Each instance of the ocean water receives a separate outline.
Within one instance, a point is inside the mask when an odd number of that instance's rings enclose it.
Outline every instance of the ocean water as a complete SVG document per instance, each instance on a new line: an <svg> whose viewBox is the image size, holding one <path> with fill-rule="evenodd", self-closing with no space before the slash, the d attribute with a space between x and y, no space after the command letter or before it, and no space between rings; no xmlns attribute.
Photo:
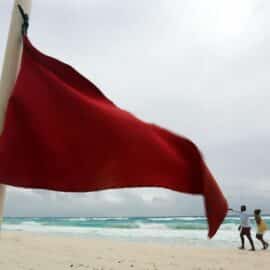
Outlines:
<svg viewBox="0 0 270 270"><path fill-rule="evenodd" d="M32 218L28 217L23 218L7 217L3 221L2 230L10 231L21 231L39 233L60 234L64 235L94 238L102 238L123 240L145 242L156 242L161 243L205 246L222 247L235 246L239 245L239 234L238 229L239 221L239 217L227 217L224 221L216 235L212 240L207 240L207 221L205 217L99 217L77 218L35 217ZM252 222L253 227L252 231L254 237L256 232L254 219ZM270 216L264 217L270 229ZM269 236L266 233L266 238Z"/></svg>

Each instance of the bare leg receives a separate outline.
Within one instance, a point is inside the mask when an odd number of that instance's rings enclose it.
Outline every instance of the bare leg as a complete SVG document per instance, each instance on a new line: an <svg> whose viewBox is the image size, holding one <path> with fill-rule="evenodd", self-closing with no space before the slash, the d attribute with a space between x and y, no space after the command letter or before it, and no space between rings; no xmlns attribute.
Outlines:
<svg viewBox="0 0 270 270"><path fill-rule="evenodd" d="M256 238L260 241L261 241L262 245L263 245L263 249L267 249L269 245L263 238L263 234L256 234Z"/></svg>
<svg viewBox="0 0 270 270"><path fill-rule="evenodd" d="M263 235L261 234L256 234L256 238L262 243L263 247L264 249L265 247L265 241L263 239Z"/></svg>

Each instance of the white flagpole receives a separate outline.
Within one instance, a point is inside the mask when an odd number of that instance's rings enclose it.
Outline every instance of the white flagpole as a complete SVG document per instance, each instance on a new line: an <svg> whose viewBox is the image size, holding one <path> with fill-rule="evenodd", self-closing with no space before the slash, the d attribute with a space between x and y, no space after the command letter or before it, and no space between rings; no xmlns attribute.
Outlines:
<svg viewBox="0 0 270 270"><path fill-rule="evenodd" d="M4 59L1 78L0 83L0 135L3 130L3 125L5 117L6 107L7 109L7 103L16 80L18 71L20 66L21 55L22 49L22 36L21 32L23 20L18 8L18 3L22 7L25 13L29 15L31 7L32 0L14 0L14 4L11 19L7 44ZM0 184L0 230L1 232L2 217L3 219L4 204L6 188L4 184Z"/></svg>

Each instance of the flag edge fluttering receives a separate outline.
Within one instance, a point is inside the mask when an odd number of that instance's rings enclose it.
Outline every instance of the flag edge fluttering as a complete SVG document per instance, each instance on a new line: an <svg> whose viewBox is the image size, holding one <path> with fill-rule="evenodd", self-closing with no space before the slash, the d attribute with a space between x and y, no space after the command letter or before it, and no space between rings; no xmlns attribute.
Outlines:
<svg viewBox="0 0 270 270"><path fill-rule="evenodd" d="M210 185L204 185L201 192L187 192L174 189L170 187L166 187L164 184L155 186L151 185L137 186L138 188L145 187L154 187L163 188L180 192L188 194L201 194L204 198L204 202L206 215L208 219L208 224L209 228L208 235L210 239L214 236L225 217L228 209L228 205L226 200L214 177L213 177L208 169L198 148L193 142L184 136L179 136L183 139L187 141L185 142L191 144L196 157L195 158L199 160L201 170L199 173L202 179L202 184L206 183ZM24 45L23 55L28 50L35 54L36 61L41 61L41 64L47 59L65 67L78 76L87 84L89 84L97 90L97 95L101 98L106 100L110 106L114 106L115 108L120 109L99 90L92 82L83 76L78 72L71 66L50 56L44 54L34 47L26 35L23 39ZM212 196L208 196L209 193L213 192L214 189L217 196L223 199L219 201L219 205L220 209L216 209L216 205L214 201L209 202L209 198L213 199ZM124 186L122 187L118 187L102 188L97 190L102 190L118 188L130 188ZM12 181L6 178L2 180L5 184L9 185ZM88 191L67 191L70 192L90 192L96 190L90 190ZM153 129L157 128L166 132L162 128L153 125ZM16 88L17 81L20 80L20 71L18 77L14 88ZM53 190L62 191L60 190L48 188L48 190ZM213 211L218 215L213 215L212 212ZM29 188L26 186L22 186L20 187ZM136 184L132 187L136 188ZM217 225L213 227L213 223ZM175 133L170 132L171 135ZM208 182L207 179L211 179ZM43 189L47 188L41 187ZM212 208L210 206L211 204Z"/></svg>

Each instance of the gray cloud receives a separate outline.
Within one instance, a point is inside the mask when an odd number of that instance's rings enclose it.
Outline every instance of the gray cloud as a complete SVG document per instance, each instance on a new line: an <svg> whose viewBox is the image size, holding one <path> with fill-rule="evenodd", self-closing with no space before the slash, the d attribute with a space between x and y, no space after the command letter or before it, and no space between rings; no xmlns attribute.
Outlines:
<svg viewBox="0 0 270 270"><path fill-rule="evenodd" d="M78 70L95 83L117 104L147 121L153 122L189 137L197 143L232 206L246 203L252 207L259 206L270 213L269 200L270 159L268 153L270 149L270 127L269 123L270 107L269 77L270 63L270 21L269 17L270 3L264 0L179 1L175 0L167 1L82 0L78 1L48 1L34 0L29 35L34 44L43 51L73 65ZM6 215L145 215L177 215L202 214L203 210L200 197L188 196L160 189L120 190L76 195L42 191L29 191L10 188L8 194L6 209ZM2 63L11 5L6 1L0 4L0 63Z"/></svg>

